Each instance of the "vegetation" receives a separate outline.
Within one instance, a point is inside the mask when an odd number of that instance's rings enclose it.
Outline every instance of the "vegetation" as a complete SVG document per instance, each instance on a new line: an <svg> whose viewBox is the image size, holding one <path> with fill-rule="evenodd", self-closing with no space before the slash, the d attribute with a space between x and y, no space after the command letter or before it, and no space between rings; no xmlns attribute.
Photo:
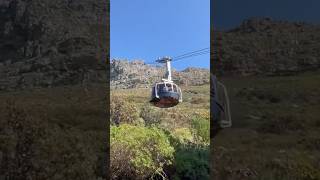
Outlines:
<svg viewBox="0 0 320 180"><path fill-rule="evenodd" d="M195 133L199 139L201 141L205 143L209 144L210 140L210 121L206 120L208 119L198 118L193 118L191 123L193 130L194 128Z"/></svg>
<svg viewBox="0 0 320 180"><path fill-rule="evenodd" d="M86 89L80 86L68 86L49 88L42 88L0 93L0 176L11 179L19 179L27 177L35 179L99 179L107 177L106 160L108 156L108 148L104 143L108 135L106 129L107 124L106 119L105 86L92 84ZM131 117L126 119L121 118L118 125L110 118L112 125L110 138L114 139L110 150L112 167L117 167L117 163L126 167L126 174L120 176L134 175L132 179L158 178L163 176L173 180L173 176L182 179L181 172L185 172L179 162L185 162L184 158L178 156L186 149L190 149L185 154L207 149L209 145L197 141L198 137L191 125L192 117L208 119L209 111L209 85L200 87L189 87L184 94L184 102L166 112L161 109L148 106L149 89L138 90L134 89L112 92L112 98L119 98L112 101L112 117ZM192 104L191 99L196 96L206 98L206 103L198 104ZM118 108L122 109L120 114L113 113ZM197 171L196 174L204 173L207 171ZM203 158L205 156L199 156L199 163ZM128 167L126 163L133 163ZM202 166L207 167L207 162ZM132 151L134 149L142 151ZM120 172L112 172L116 174Z"/></svg>
<svg viewBox="0 0 320 180"><path fill-rule="evenodd" d="M4 92L0 93L0 169L1 178L10 179L97 179L106 177L105 163L107 148L103 143L106 136L106 128L100 125L105 124L105 114L103 110L105 103L105 87L100 85L95 85L88 88L87 94L81 87L73 86L58 87L50 89L38 89L10 92Z"/></svg>
<svg viewBox="0 0 320 180"><path fill-rule="evenodd" d="M223 83L228 87L231 103L233 127L222 131L211 142L213 149L213 155L211 160L213 176L217 179L276 179L282 180L297 179L320 179L319 160L320 162L319 146L320 128L319 124L320 92L320 71L316 72L310 72L292 76L259 77L227 78L222 78Z"/></svg>
<svg viewBox="0 0 320 180"><path fill-rule="evenodd" d="M138 118L139 114L137 112L137 108L131 103L129 103L125 101L120 97L116 96L111 96L110 105L110 120L112 125L123 123L133 123L131 124L137 123Z"/></svg>
<svg viewBox="0 0 320 180"><path fill-rule="evenodd" d="M210 179L209 172L210 171L209 166L209 148L208 146L204 147L199 147L190 146L183 148L179 148L177 149L175 162L176 171L172 179L177 179L175 180L182 179Z"/></svg>
<svg viewBox="0 0 320 180"><path fill-rule="evenodd" d="M164 109L154 107L148 102L150 93L148 89L130 89L113 91L111 99L117 99L117 102L112 102L111 111L112 114L111 119L121 119L118 124L114 123L111 127L111 145L110 150L112 179L155 179L159 178L174 179L209 179L209 140L210 136L209 109L209 85L184 88L184 102L172 108ZM122 109L121 113L115 114L118 109ZM128 121L129 116L133 120ZM136 110L134 113L132 109Z"/></svg>
<svg viewBox="0 0 320 180"><path fill-rule="evenodd" d="M174 148L170 144L168 136L160 129L155 127L151 128L140 126L135 126L124 124L118 127L112 126L110 131L111 135L111 165L112 177L116 179L132 179L132 177L138 177L139 179L143 179L157 175L162 175L163 171L163 167L172 163Z"/></svg>

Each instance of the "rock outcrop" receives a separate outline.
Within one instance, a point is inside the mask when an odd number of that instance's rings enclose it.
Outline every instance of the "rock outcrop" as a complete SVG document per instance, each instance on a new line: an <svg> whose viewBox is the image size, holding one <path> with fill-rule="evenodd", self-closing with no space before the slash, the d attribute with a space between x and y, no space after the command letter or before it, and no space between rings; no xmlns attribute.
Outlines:
<svg viewBox="0 0 320 180"><path fill-rule="evenodd" d="M110 82L111 88L124 88L122 89L131 88L148 88L152 86L156 82L161 81L165 73L165 67L160 65L161 66L155 66L147 64L140 60L133 61L121 60L112 60L110 66ZM210 73L209 69L195 68L188 68L182 71L177 71L173 69L172 75L173 77L173 81L179 85L197 85L208 84L210 81Z"/></svg>
<svg viewBox="0 0 320 180"><path fill-rule="evenodd" d="M46 87L70 84L80 83L84 81L95 81L100 82L106 80L105 61L106 57L105 53L107 38L105 30L107 25L106 17L107 7L106 2L102 0L79 0L75 1L69 0L5 0L0 2L0 90L5 90L34 87L37 86Z"/></svg>
<svg viewBox="0 0 320 180"><path fill-rule="evenodd" d="M319 69L320 65L320 26L299 22L276 21L269 18L254 18L243 21L241 25L228 31L214 31L213 34L214 39L211 43L214 50L211 55L214 63L215 73L222 75L254 75L258 74L271 75L276 75L297 73L298 72Z"/></svg>

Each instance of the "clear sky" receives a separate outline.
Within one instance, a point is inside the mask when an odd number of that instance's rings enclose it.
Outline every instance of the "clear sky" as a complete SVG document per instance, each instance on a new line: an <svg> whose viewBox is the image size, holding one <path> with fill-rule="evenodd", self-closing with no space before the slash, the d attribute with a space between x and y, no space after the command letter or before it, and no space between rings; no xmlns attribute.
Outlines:
<svg viewBox="0 0 320 180"><path fill-rule="evenodd" d="M210 47L210 0L110 0L110 43L111 49L110 53L111 58L124 58L128 60L139 59L149 62L154 62L158 57L167 56L173 57L197 50ZM210 64L210 57L208 53L204 55L196 56L172 63L174 69L182 70L188 67L200 67L209 68Z"/></svg>
<svg viewBox="0 0 320 180"><path fill-rule="evenodd" d="M229 29L234 27L238 25L245 19L252 17L270 17L277 20L300 21L305 21L311 23L320 23L320 0L212 0L212 8L211 15L213 15L213 26L218 29Z"/></svg>

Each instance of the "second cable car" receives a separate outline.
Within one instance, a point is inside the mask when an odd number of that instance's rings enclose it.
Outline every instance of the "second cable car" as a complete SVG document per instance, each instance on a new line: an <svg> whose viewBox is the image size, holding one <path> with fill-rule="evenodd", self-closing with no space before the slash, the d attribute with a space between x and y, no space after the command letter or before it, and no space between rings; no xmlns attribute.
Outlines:
<svg viewBox="0 0 320 180"><path fill-rule="evenodd" d="M166 65L166 79L162 79L162 82L155 83L155 84L152 88L151 98L150 102L155 106L161 108L169 108L175 106L180 102L182 102L182 94L181 90L178 85L177 85L172 81L171 74L171 61L172 59L168 57L164 57L164 58L159 59L155 62L161 63L165 63Z"/></svg>
<svg viewBox="0 0 320 180"><path fill-rule="evenodd" d="M217 80L216 76L212 75L211 76L211 80L210 93L211 97L210 98L211 102L210 105L212 116L211 115L213 125L211 127L211 132L210 134L212 138L218 133L221 129L230 127L232 126L231 113L229 100L229 96L228 96L226 87L220 82Z"/></svg>

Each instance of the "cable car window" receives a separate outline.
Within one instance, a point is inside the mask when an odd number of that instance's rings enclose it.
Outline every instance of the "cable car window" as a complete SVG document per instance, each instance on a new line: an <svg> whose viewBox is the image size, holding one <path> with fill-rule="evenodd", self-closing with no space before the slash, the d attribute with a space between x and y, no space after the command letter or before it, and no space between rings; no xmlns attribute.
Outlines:
<svg viewBox="0 0 320 180"><path fill-rule="evenodd" d="M157 87L159 92L163 92L166 91L165 86L164 84L158 84Z"/></svg>
<svg viewBox="0 0 320 180"><path fill-rule="evenodd" d="M177 88L176 85L173 85L173 91L176 92L177 92Z"/></svg>
<svg viewBox="0 0 320 180"><path fill-rule="evenodd" d="M164 83L164 91L167 91L168 90L167 85L167 83Z"/></svg>
<svg viewBox="0 0 320 180"><path fill-rule="evenodd" d="M173 91L172 86L171 84L166 84L166 86L168 90L169 91Z"/></svg>

